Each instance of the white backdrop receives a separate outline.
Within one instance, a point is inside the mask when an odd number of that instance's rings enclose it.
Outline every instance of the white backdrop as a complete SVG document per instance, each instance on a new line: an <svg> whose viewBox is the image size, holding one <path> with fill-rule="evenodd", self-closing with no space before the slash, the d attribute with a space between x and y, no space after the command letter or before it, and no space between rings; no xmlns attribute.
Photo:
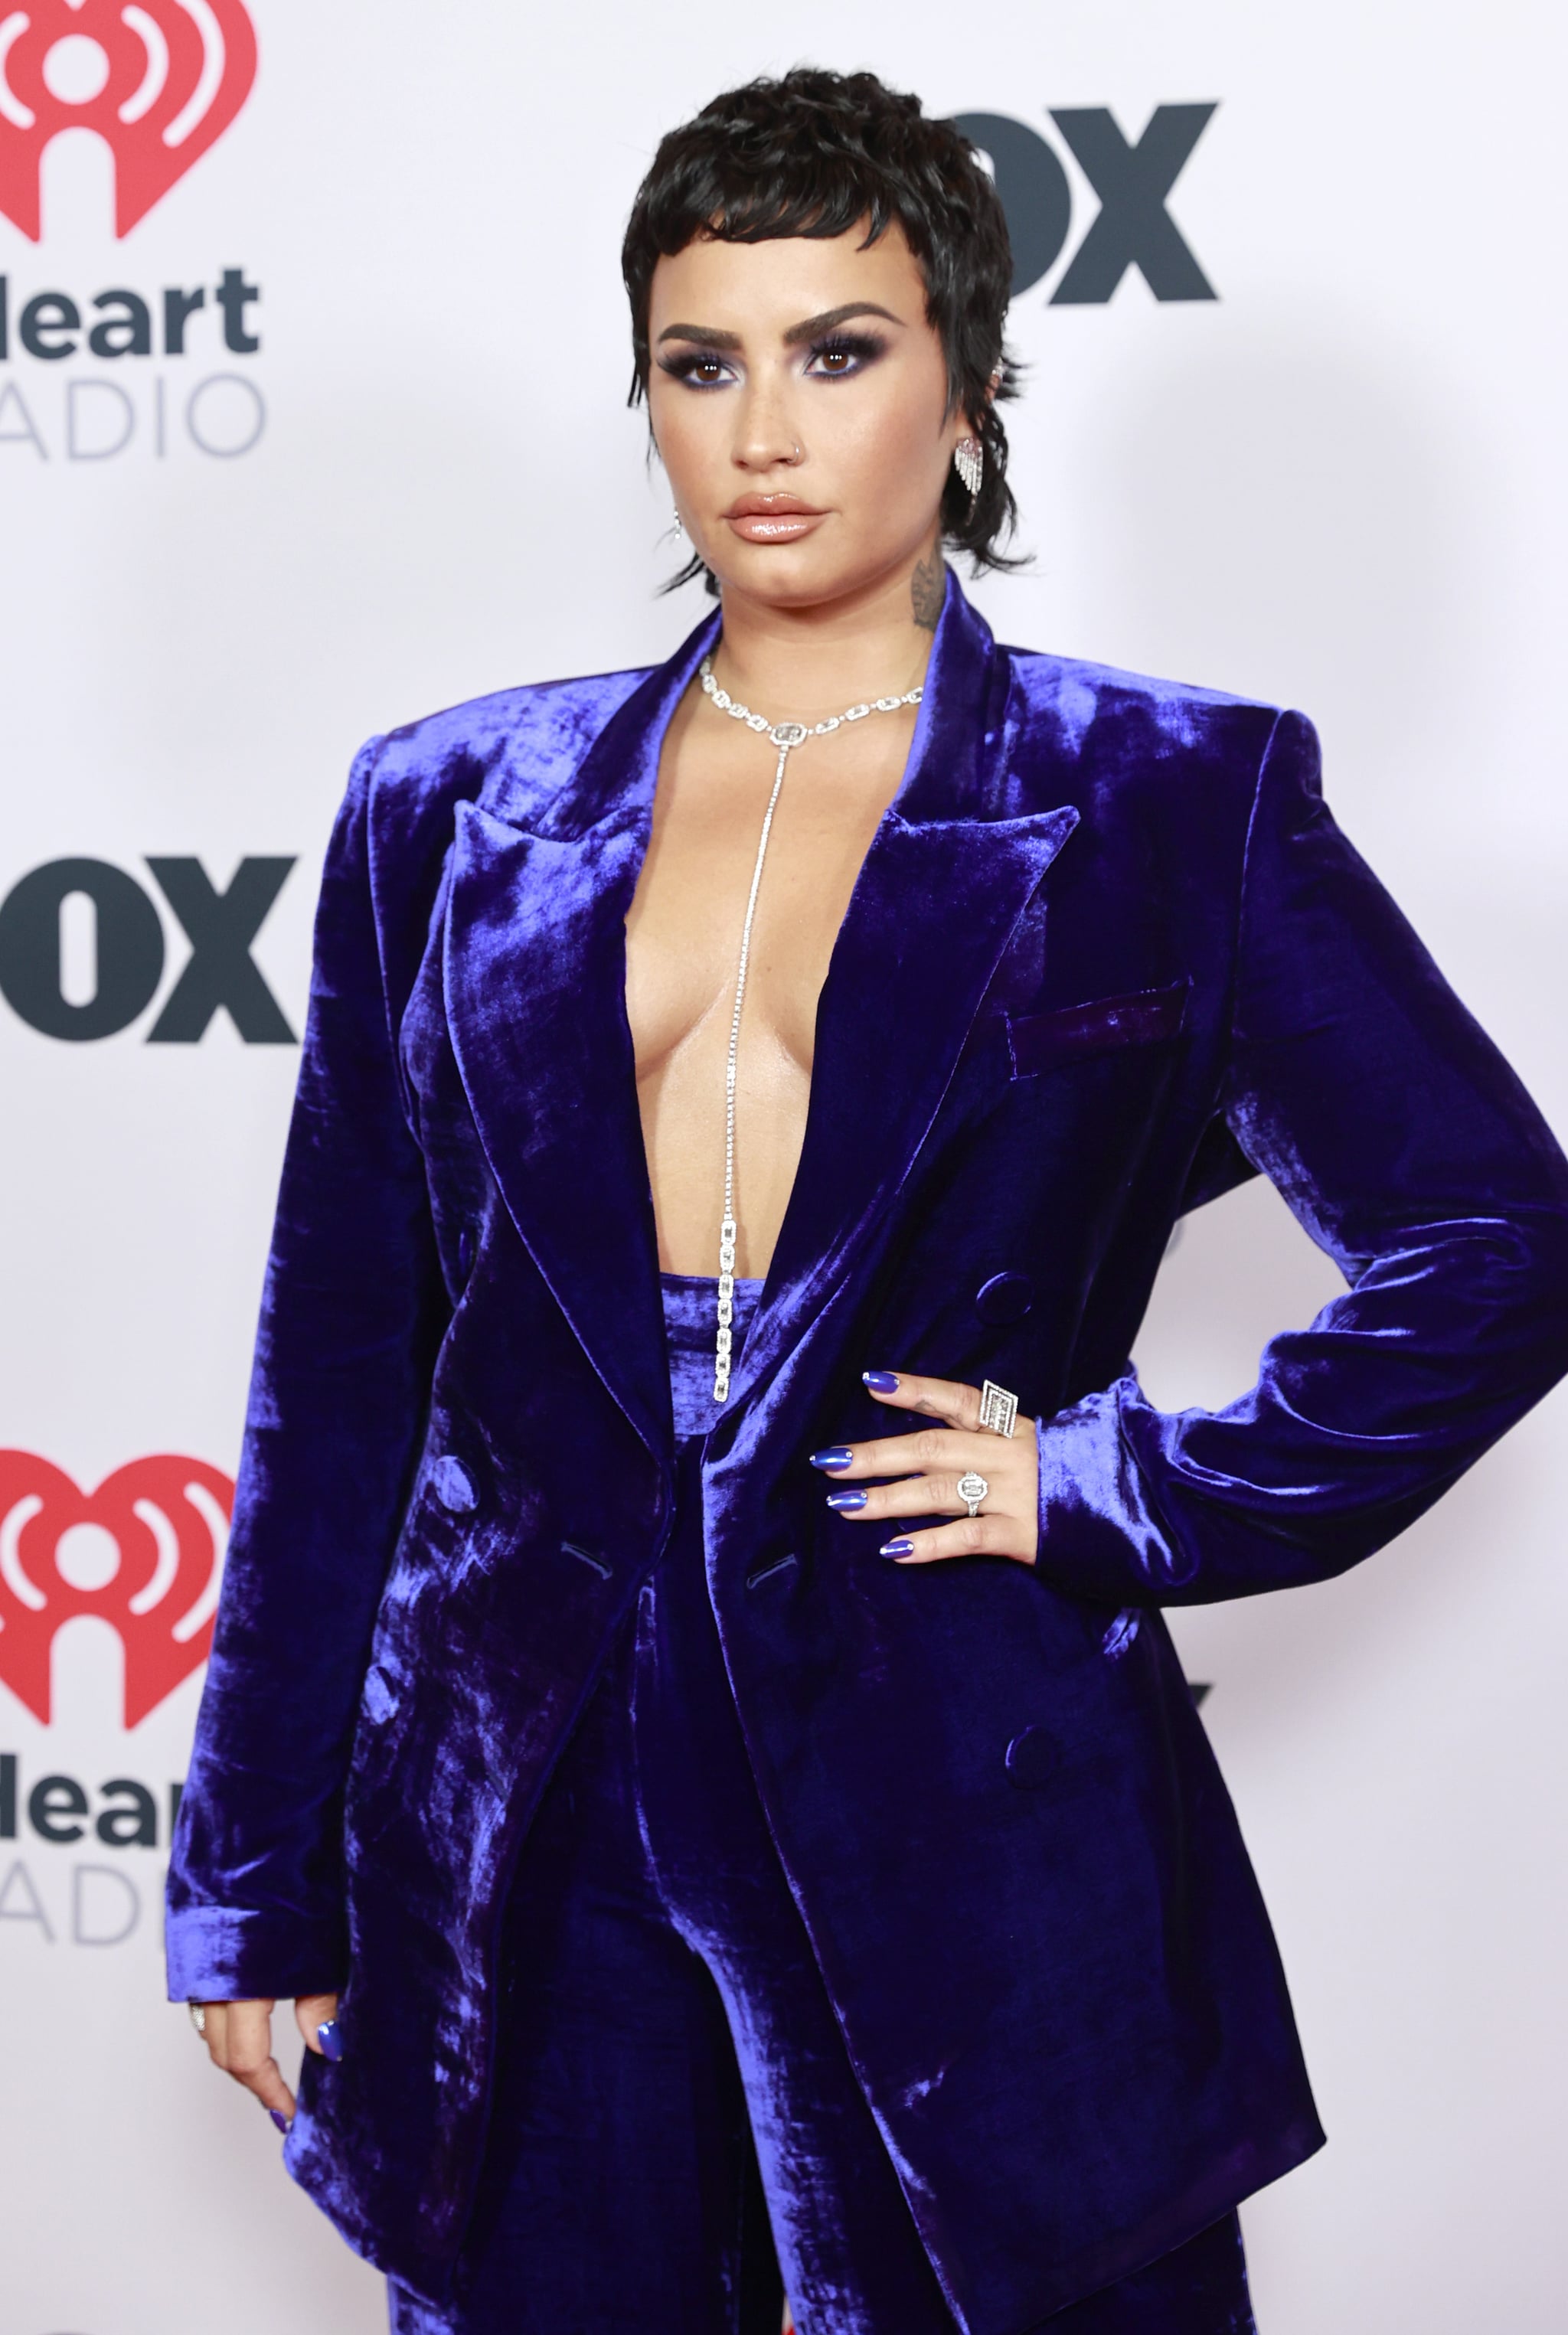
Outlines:
<svg viewBox="0 0 1568 2335"><path fill-rule="evenodd" d="M145 1042L190 950L147 857L196 858L219 892L244 858L297 858L254 949L266 984L298 1030L318 858L352 750L367 732L504 683L662 656L699 614L698 596L656 603L667 503L623 397L630 364L616 257L623 216L658 134L721 85L802 58L876 67L943 110L1008 114L1057 144L1075 193L1067 251L1012 311L1031 386L1011 421L1031 570L977 596L1005 636L1306 706L1324 732L1332 802L1561 1129L1568 1120L1568 1053L1562 1036L1563 493L1559 11L1534 0L1440 12L1408 0L1323 0L1308 14L1216 0L1002 0L962 21L934 1L798 0L781 44L738 12L413 6L409 0L253 0L260 73L234 124L125 237L115 239L108 149L79 130L47 150L42 241L0 217L10 331L0 369L0 903L37 867L84 857L133 877L163 921L168 959L159 996L118 1033L73 1043L0 1003L2 1444L82 1486L153 1454L231 1472L295 1049L243 1041L223 1010L198 1043ZM1561 1401L1550 1403L1395 1549L1339 1584L1178 1620L1279 1928L1331 2146L1245 2214L1263 2335L1556 2335L1565 1888L1553 1854L1563 1740ZM0 2335L364 2335L383 2323L380 2286L286 2183L266 2117L214 2075L161 1989L157 1922L170 1787L183 1772L200 1671L125 1729L117 1633L89 1614L56 1639L48 1723L16 1690L29 1574L14 1531L0 1553ZM1248 1382L1263 1337L1315 1308L1333 1280L1268 1190L1252 1187L1191 1222L1170 1259L1138 1354L1158 1400L1220 1401ZM1170 205L1218 300L1157 302L1135 271L1108 304L1050 304L1097 202L1048 109L1109 107L1131 140L1156 105L1218 101ZM152 355L35 354L20 321L38 294L64 293L91 325L106 289L145 297L157 326ZM78 1007L94 994L91 916L66 907L62 987ZM15 187L21 50L0 114L0 189ZM164 349L163 292L200 286L181 356ZM119 1842L140 1805L120 1778L151 1793L153 1843ZM105 1545L80 1530L60 1555L86 1582ZM230 317L215 302L226 269L258 293ZM41 348L73 338L49 305L29 327Z"/></svg>

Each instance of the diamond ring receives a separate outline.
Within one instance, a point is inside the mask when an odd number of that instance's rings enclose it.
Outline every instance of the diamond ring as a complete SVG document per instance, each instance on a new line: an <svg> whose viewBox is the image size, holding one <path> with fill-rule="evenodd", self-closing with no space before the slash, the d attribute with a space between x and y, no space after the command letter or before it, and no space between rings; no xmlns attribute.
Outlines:
<svg viewBox="0 0 1568 2335"><path fill-rule="evenodd" d="M973 1518L977 1516L982 1503L991 1490L988 1480L975 1470L970 1470L959 1478L956 1487L958 1497L965 1502L969 1516Z"/></svg>
<svg viewBox="0 0 1568 2335"><path fill-rule="evenodd" d="M988 1379L982 1382L978 1425L1010 1439L1014 1434L1019 1404L1017 1396Z"/></svg>
<svg viewBox="0 0 1568 2335"><path fill-rule="evenodd" d="M206 2028L206 2006L199 2001L192 2001L188 2003L188 2010L192 2024L198 2035L205 2037Z"/></svg>

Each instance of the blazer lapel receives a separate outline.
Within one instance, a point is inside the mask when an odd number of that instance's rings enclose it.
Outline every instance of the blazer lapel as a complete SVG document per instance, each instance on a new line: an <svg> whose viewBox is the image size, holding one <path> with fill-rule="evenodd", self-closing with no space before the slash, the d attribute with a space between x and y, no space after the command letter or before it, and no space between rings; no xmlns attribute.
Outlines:
<svg viewBox="0 0 1568 2335"><path fill-rule="evenodd" d="M1071 806L1011 819L986 814L1005 804L1010 664L951 576L907 774L863 862L818 1003L810 1105L799 1167L764 1292L732 1382L732 1402L758 1382L821 1311L909 1169L947 1090L974 1019L1019 917L1079 819Z"/></svg>
<svg viewBox="0 0 1568 2335"><path fill-rule="evenodd" d="M446 939L446 993L453 1045L470 1108L496 1182L522 1238L605 1386L655 1456L665 1456L673 1435L653 1214L637 1103L634 1059L624 1001L624 923L647 846L660 752L672 713L717 627L711 618L627 699L600 733L574 778L531 829L475 804L460 811Z"/></svg>
<svg viewBox="0 0 1568 2335"><path fill-rule="evenodd" d="M518 1231L603 1381L654 1455L668 1453L672 1425L653 1212L624 998L624 922L647 847L660 755L672 712L719 627L712 616L608 721L566 788L528 827L478 802L460 813L446 941L447 1005L459 1067L488 1160ZM1078 819L1071 807L1005 818L1009 664L950 576L908 770L862 865L818 1004L812 1090L802 1157L763 1297L732 1381L732 1405L789 1349L847 1272L856 1251L901 1184L941 1105L977 1012L1018 918Z"/></svg>

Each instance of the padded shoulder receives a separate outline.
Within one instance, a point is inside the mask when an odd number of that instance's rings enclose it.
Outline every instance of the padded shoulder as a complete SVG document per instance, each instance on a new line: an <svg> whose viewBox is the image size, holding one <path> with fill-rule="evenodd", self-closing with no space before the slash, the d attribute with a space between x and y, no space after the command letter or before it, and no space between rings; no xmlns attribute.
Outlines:
<svg viewBox="0 0 1568 2335"><path fill-rule="evenodd" d="M395 1026L438 911L460 802L484 799L523 823L532 824L570 780L605 724L646 677L645 668L520 686L463 702L401 727L369 743L356 761L349 794L363 787L370 873L383 977Z"/></svg>
<svg viewBox="0 0 1568 2335"><path fill-rule="evenodd" d="M1244 819L1270 740L1280 720L1279 709L1267 703L1085 661L1009 648L1012 679L1009 710L1013 766L1046 795L1075 801L1088 817L1169 799L1173 786L1219 799Z"/></svg>
<svg viewBox="0 0 1568 2335"><path fill-rule="evenodd" d="M1177 744L1197 744L1226 727L1238 727L1265 741L1280 713L1278 707L1234 694L1146 675L1108 665L1012 647L1003 652L1011 659L1016 689L1030 716L1055 724L1065 739L1079 745L1097 722L1133 722Z"/></svg>
<svg viewBox="0 0 1568 2335"><path fill-rule="evenodd" d="M382 741L371 780L373 798L384 819L397 797L409 808L433 794L452 804L480 796L506 803L508 814L531 823L571 778L601 730L652 670L644 668L518 686L460 703L392 731Z"/></svg>

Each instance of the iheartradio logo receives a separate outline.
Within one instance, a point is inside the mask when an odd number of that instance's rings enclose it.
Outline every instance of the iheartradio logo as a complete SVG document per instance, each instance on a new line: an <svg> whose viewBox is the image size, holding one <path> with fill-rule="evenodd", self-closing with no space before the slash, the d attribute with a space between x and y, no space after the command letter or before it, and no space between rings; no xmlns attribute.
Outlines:
<svg viewBox="0 0 1568 2335"><path fill-rule="evenodd" d="M109 1621L124 1650L124 1727L133 1728L208 1658L234 1492L232 1479L203 1462L175 1455L150 1456L120 1468L89 1496L51 1462L20 1450L0 1450L0 1680L43 1724L51 1720L51 1656L54 1637L65 1623L85 1614Z"/></svg>
<svg viewBox="0 0 1568 2335"><path fill-rule="evenodd" d="M256 37L243 0L147 0L121 6L119 0L25 0L24 5L0 15L0 211L34 242L40 240L42 157L52 140L66 129L87 129L103 138L115 160L116 237L124 237L229 127L249 95L256 71Z"/></svg>

